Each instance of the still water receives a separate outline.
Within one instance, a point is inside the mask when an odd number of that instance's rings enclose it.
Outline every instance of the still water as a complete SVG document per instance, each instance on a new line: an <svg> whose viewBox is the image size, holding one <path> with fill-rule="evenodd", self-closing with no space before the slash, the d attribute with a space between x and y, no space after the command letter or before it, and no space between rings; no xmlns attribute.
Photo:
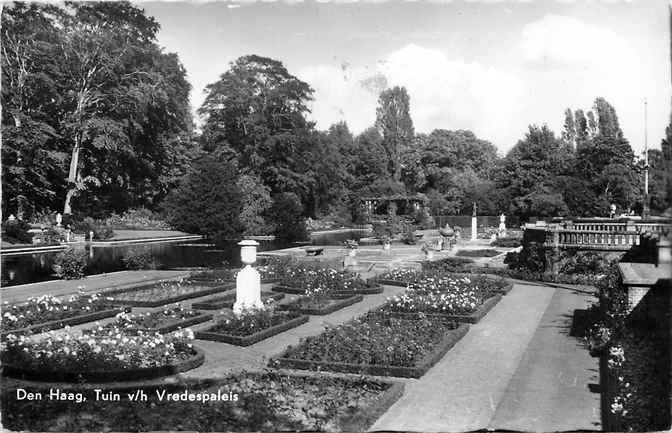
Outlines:
<svg viewBox="0 0 672 433"><path fill-rule="evenodd" d="M190 267L217 267L228 266L237 267L241 265L239 248L235 242L217 247L204 241L181 241L177 242L159 242L143 244L92 247L82 245L89 257L85 273L89 275L125 270L122 259L130 250L147 249L157 261L160 269L170 269ZM1 268L2 287L38 282L56 279L52 267L55 258L59 251L19 255L2 255ZM361 232L340 232L311 236L311 243L318 245L337 245L347 239L359 239ZM298 246L276 241L260 241L259 252Z"/></svg>

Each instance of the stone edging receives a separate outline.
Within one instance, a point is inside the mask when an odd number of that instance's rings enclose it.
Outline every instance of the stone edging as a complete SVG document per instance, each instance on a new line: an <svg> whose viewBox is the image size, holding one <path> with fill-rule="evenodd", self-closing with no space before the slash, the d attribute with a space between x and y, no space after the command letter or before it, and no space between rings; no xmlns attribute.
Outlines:
<svg viewBox="0 0 672 433"><path fill-rule="evenodd" d="M303 315L247 336L237 336L211 331L217 325L195 333L195 339L217 341L239 346L248 346L278 334L306 323L309 319L308 315Z"/></svg>
<svg viewBox="0 0 672 433"><path fill-rule="evenodd" d="M314 315L327 315L346 307L350 306L356 303L363 301L363 295L357 295L338 300L322 308L302 308L292 303L278 305L281 310L297 311L303 314Z"/></svg>
<svg viewBox="0 0 672 433"><path fill-rule="evenodd" d="M66 326L75 326L81 324L99 320L115 316L120 313L125 312L129 312L131 308L128 307L124 308L112 308L86 314L79 315L69 318L50 321L14 330L2 331L0 335L5 336L9 334L13 334L17 335L26 333L31 334L40 333L63 328Z"/></svg>
<svg viewBox="0 0 672 433"><path fill-rule="evenodd" d="M381 376L388 376L412 378L420 378L435 364L467 333L469 325L465 324L459 324L457 328L447 332L443 340L437 344L437 346L413 367L404 367L361 364L321 361L313 361L280 357L271 359L269 363L269 367L280 368L290 368L306 370L323 370L359 374Z"/></svg>
<svg viewBox="0 0 672 433"><path fill-rule="evenodd" d="M9 377L26 380L35 380L45 382L76 382L85 381L102 383L107 382L127 381L158 378L159 377L168 376L193 369L203 364L205 359L205 353L199 349L192 347L195 353L190 358L173 364L169 364L156 367L149 367L111 371L94 371L83 373L75 371L59 370L38 370L26 370L20 367L6 364L4 364L2 374Z"/></svg>

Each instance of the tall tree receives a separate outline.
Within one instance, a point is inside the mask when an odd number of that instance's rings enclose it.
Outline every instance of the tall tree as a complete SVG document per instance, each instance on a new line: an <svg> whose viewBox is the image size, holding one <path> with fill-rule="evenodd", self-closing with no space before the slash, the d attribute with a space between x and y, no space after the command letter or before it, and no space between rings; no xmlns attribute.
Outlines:
<svg viewBox="0 0 672 433"><path fill-rule="evenodd" d="M394 181L399 182L401 178L401 155L405 148L409 146L413 138L414 134L413 122L410 116L410 99L405 87L394 86L393 88L385 90L380 94L378 103L376 125L383 138L383 144L388 160L388 169Z"/></svg>
<svg viewBox="0 0 672 433"><path fill-rule="evenodd" d="M566 143L570 144L573 149L576 145L577 134L575 125L574 116L571 109L567 108L565 112L565 116L564 127L562 134L562 138Z"/></svg>
<svg viewBox="0 0 672 433"><path fill-rule="evenodd" d="M593 109L597 114L597 134L606 137L611 137L622 138L623 134L619 124L617 115L614 107L603 98L599 97L595 100Z"/></svg>
<svg viewBox="0 0 672 433"><path fill-rule="evenodd" d="M239 58L231 64L230 69L221 75L219 80L205 87L208 94L199 112L206 117L203 129L204 146L207 151L216 148L230 148L237 157L240 167L261 178L264 184L270 187L273 193L291 191L303 197L308 196L311 181L306 175L305 155L311 145L313 125L304 118L308 112L307 103L312 98L313 88L289 73L282 63L276 60L255 55L247 55Z"/></svg>

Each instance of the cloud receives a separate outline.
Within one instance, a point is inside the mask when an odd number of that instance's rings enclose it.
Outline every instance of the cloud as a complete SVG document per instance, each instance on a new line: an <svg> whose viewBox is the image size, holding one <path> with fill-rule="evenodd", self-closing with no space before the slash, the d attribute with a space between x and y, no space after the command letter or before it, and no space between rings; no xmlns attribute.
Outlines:
<svg viewBox="0 0 672 433"><path fill-rule="evenodd" d="M461 59L450 59L443 52L412 44L408 44L369 65L350 66L345 72L337 65L320 65L303 68L296 74L315 88L315 100L312 106L312 116L320 128L328 128L331 123L345 119L353 132L358 133L375 122L375 112L378 94L383 87L404 86L408 90L411 102L411 115L417 132L430 132L435 128L456 129L471 129L479 136L491 140L509 136L510 125L517 117L523 84L519 78L506 71Z"/></svg>

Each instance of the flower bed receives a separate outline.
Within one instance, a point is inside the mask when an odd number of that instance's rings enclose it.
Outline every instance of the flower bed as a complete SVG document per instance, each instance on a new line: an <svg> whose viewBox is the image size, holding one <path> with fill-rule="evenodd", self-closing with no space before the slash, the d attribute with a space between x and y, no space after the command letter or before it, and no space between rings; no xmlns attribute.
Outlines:
<svg viewBox="0 0 672 433"><path fill-rule="evenodd" d="M403 268L398 268L378 275L372 280L380 284L396 286L405 287L411 282L419 278L423 273L415 269Z"/></svg>
<svg viewBox="0 0 672 433"><path fill-rule="evenodd" d="M476 250L458 250L454 256L461 257L494 257L503 253L494 249L478 249Z"/></svg>
<svg viewBox="0 0 672 433"><path fill-rule="evenodd" d="M468 277L457 277L449 273L447 276L426 276L410 283L405 292L390 299L381 307L380 311L396 314L402 316L409 315L413 316L419 313L441 315L453 320L469 323L477 323L501 298L501 294L497 293L488 279L483 277L474 280Z"/></svg>
<svg viewBox="0 0 672 433"><path fill-rule="evenodd" d="M77 382L82 381L101 382L146 379L170 375L197 367L203 363L204 355L193 347L189 341L194 337L190 330L165 337L159 334L149 334L139 333L135 336L128 336L119 328L104 328L100 327L87 333L50 334L38 340L32 340L22 336L8 335L2 351L3 375L24 379L51 382Z"/></svg>
<svg viewBox="0 0 672 433"><path fill-rule="evenodd" d="M105 293L112 298L110 302L117 304L129 305L139 307L154 307L182 301L187 299L200 297L233 289L233 285L208 285L200 284L194 285L186 284L182 281L168 281L148 286L138 287Z"/></svg>
<svg viewBox="0 0 672 433"><path fill-rule="evenodd" d="M318 297L318 298L307 296L300 297L294 301L286 304L278 305L281 310L297 311L304 314L315 315L324 315L329 314L346 307L362 301L363 299L363 295L358 295L356 296L351 296L341 299L336 299L325 297Z"/></svg>
<svg viewBox="0 0 672 433"><path fill-rule="evenodd" d="M118 315L116 321L105 326L103 328L109 328L116 327L123 330L128 334L136 334L140 331L147 333L158 333L163 334L208 321L212 319L212 315L200 313L192 310L184 309L182 306L178 305L171 308L165 308L161 310L142 314L130 314L122 313Z"/></svg>
<svg viewBox="0 0 672 433"><path fill-rule="evenodd" d="M222 296L216 297L203 301L191 303L192 308L206 310L216 310L226 308L232 308L236 298L236 293L231 293ZM282 293L277 293L261 292L261 299L265 302L269 300L278 301L286 296Z"/></svg>
<svg viewBox="0 0 672 433"><path fill-rule="evenodd" d="M270 360L271 367L332 371L350 373L419 378L447 352L467 331L467 325L459 324L442 318L426 317L410 320L379 313L369 313L367 315L326 331L317 336L307 338L295 347L290 346L279 358Z"/></svg>
<svg viewBox="0 0 672 433"><path fill-rule="evenodd" d="M17 334L32 334L60 328L69 325L75 325L114 316L122 311L122 310L111 305L111 298L103 298L98 295L80 295L72 295L69 299L62 300L50 295L45 295L29 299L27 303L10 305L5 303L2 309L2 320L0 324L0 329L3 336L10 333Z"/></svg>
<svg viewBox="0 0 672 433"><path fill-rule="evenodd" d="M267 307L265 310L252 310L245 312L238 317L230 319L223 320L211 327L196 333L196 338L206 340L218 341L240 346L247 346L258 342L292 328L299 326L308 321L308 316L299 313L294 311L284 312L280 312L276 311L272 308Z"/></svg>
<svg viewBox="0 0 672 433"><path fill-rule="evenodd" d="M78 404L65 404L47 399L38 401L17 400L15 390L8 390L3 396L3 425L14 431L48 431L55 428L62 431L200 431L254 432L299 431L353 432L366 431L403 393L403 384L396 384L368 378L320 377L269 372L264 374L244 373L203 384L145 389L149 401L130 401L125 398L118 402L96 401L93 390L83 391L86 401ZM157 393L163 390L170 394L187 392L192 395L232 397L231 401L177 401L165 399L159 401ZM44 389L28 388L29 392L49 392Z"/></svg>

